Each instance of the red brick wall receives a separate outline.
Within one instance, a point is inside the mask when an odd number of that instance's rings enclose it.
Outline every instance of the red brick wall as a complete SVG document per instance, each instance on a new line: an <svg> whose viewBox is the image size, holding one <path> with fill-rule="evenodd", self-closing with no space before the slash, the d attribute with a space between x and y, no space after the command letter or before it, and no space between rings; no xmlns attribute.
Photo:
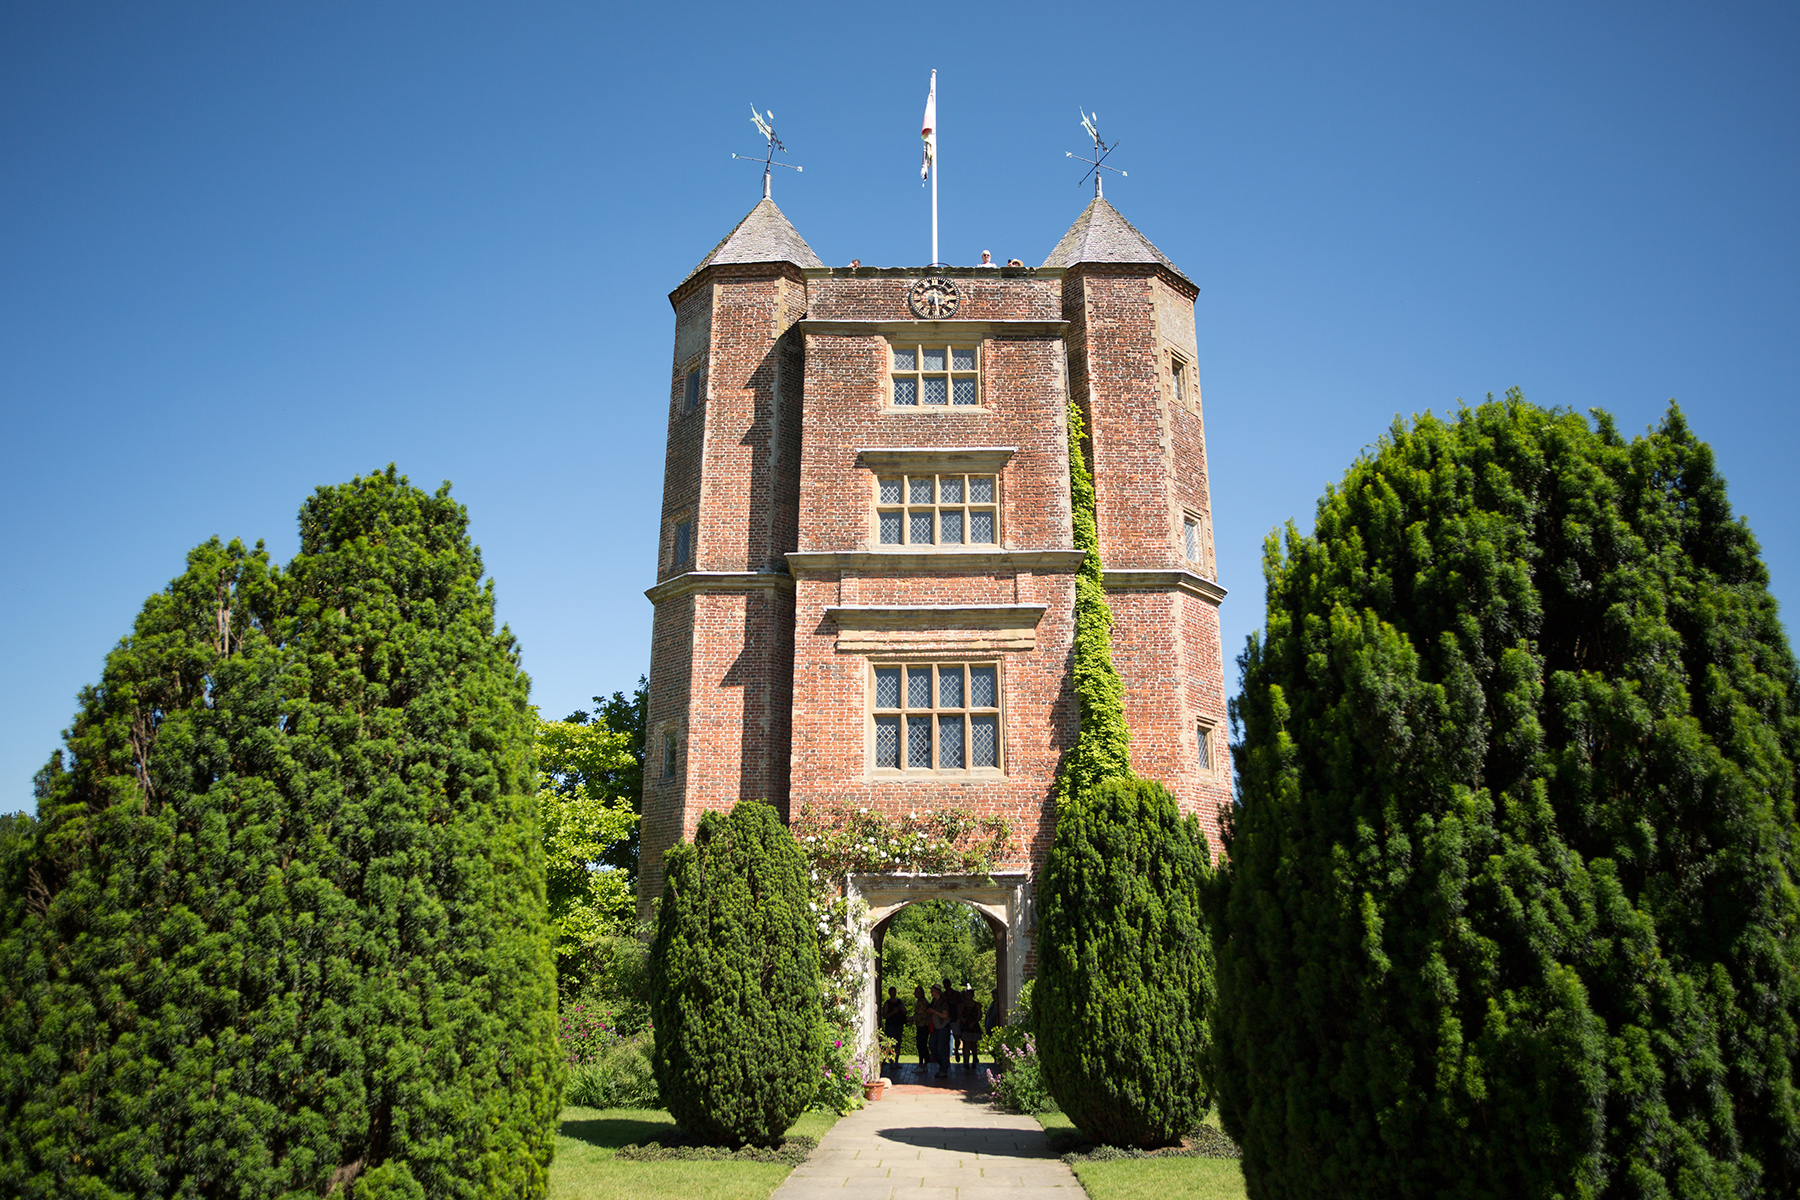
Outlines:
<svg viewBox="0 0 1800 1200"><path fill-rule="evenodd" d="M1223 680L1217 608L1205 599L1181 591L1109 590L1107 598L1114 615L1114 661L1124 683L1126 717L1131 733L1130 760L1135 773L1165 783L1175 794L1184 812L1199 814L1215 855L1219 849L1219 819L1231 797L1229 770L1226 764ZM1197 726L1202 717L1213 724L1212 769L1202 772L1198 760Z"/></svg>
<svg viewBox="0 0 1800 1200"><path fill-rule="evenodd" d="M677 319L658 579L687 572L785 572L785 553L795 547L803 347L790 328L805 312L805 282L798 268L784 265L714 266L684 284L672 297ZM729 589L664 599L655 618L651 659L640 897L660 894L662 851L691 834L701 812L747 799L767 799L786 812L788 730L791 708L792 594L778 588L749 591ZM685 373L697 360L706 366L705 395L697 412L682 412ZM674 522L691 516L694 522L692 563L673 563ZM679 768L675 780L661 779L663 735L677 736Z"/></svg>
<svg viewBox="0 0 1800 1200"><path fill-rule="evenodd" d="M687 795L683 779L688 758L685 742L693 663L694 596L671 598L657 606L654 620L646 720L646 755L640 831L640 898L654 897L662 892L662 852L682 836ZM663 778L664 734L673 732L679 742L674 779Z"/></svg>
<svg viewBox="0 0 1800 1200"><path fill-rule="evenodd" d="M1171 432L1159 374L1159 340L1155 320L1156 276L1141 266L1128 275L1081 265L1065 276L1065 311L1081 360L1081 385L1075 393L1086 418L1096 492L1099 537L1107 566L1172 568L1182 564L1171 509Z"/></svg>
<svg viewBox="0 0 1800 1200"><path fill-rule="evenodd" d="M895 813L953 807L1009 819L1017 844L1002 869L1030 869L1042 862L1053 827L1046 805L1061 753L1075 736L1075 714L1068 676L1072 643L1072 575L1067 568L1047 573L1005 565L960 563L951 551L929 572L863 566L800 576L797 586L791 794L793 802L849 803ZM803 551L877 551L874 515L875 473L858 462L858 450L885 447L1016 447L1000 475L1001 545L1008 548L1063 549L1070 547L1064 348L1056 336L983 338L982 410L928 409L901 413L883 410L889 350L885 336L807 335L799 542ZM995 661L1001 663L1004 776L873 777L868 768L868 666L869 662ZM1033 651L1011 651L851 652L838 650L838 630L824 609L844 605L1044 604ZM880 275L866 270L811 279L809 317L848 320L910 320L905 294L918 275ZM964 302L944 330L963 320L1059 320L1061 302L1056 278L981 279L955 275Z"/></svg>

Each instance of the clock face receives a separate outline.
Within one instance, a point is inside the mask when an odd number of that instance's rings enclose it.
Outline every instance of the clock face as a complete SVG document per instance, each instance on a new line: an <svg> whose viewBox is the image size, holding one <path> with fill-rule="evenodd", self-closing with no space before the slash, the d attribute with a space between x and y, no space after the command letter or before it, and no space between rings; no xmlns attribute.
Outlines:
<svg viewBox="0 0 1800 1200"><path fill-rule="evenodd" d="M951 280L940 277L930 277L919 280L910 290L908 297L909 306L914 315L923 319L935 319L949 317L955 313L960 303L960 296L955 285Z"/></svg>

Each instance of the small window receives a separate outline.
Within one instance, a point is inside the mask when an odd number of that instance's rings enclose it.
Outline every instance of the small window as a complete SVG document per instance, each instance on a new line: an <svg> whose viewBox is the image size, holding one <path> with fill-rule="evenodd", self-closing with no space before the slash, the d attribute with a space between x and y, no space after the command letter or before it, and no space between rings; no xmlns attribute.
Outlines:
<svg viewBox="0 0 1800 1200"><path fill-rule="evenodd" d="M689 563L692 550L692 520L683 520L675 523L672 565L679 566Z"/></svg>
<svg viewBox="0 0 1800 1200"><path fill-rule="evenodd" d="M671 780L675 778L677 773L677 740L673 732L664 733L663 739L661 775L664 780Z"/></svg>
<svg viewBox="0 0 1800 1200"><path fill-rule="evenodd" d="M1193 739L1201 760L1201 770L1211 770L1213 766L1213 725L1212 721L1201 720L1195 727L1195 735Z"/></svg>
<svg viewBox="0 0 1800 1200"><path fill-rule="evenodd" d="M1001 765L997 663L955 663L873 667L871 726L874 767L879 771L906 772L967 772L998 769Z"/></svg>
<svg viewBox="0 0 1800 1200"><path fill-rule="evenodd" d="M881 545L997 545L997 479L993 475L932 474L885 475L877 479L877 526Z"/></svg>
<svg viewBox="0 0 1800 1200"><path fill-rule="evenodd" d="M1177 404L1183 405L1187 404L1187 365L1183 359L1177 355L1170 354L1170 368L1173 397Z"/></svg>
<svg viewBox="0 0 1800 1200"><path fill-rule="evenodd" d="M1201 541L1199 523L1196 517L1190 515L1184 517L1183 527L1184 537L1184 550L1185 558L1191 563L1199 563L1201 559Z"/></svg>
<svg viewBox="0 0 1800 1200"><path fill-rule="evenodd" d="M686 373L684 385L683 412L691 412L698 407L703 397L703 384L704 372L703 368L697 367Z"/></svg>
<svg viewBox="0 0 1800 1200"><path fill-rule="evenodd" d="M978 405L980 393L977 349L973 345L915 344L891 346L891 402L894 407L912 408Z"/></svg>

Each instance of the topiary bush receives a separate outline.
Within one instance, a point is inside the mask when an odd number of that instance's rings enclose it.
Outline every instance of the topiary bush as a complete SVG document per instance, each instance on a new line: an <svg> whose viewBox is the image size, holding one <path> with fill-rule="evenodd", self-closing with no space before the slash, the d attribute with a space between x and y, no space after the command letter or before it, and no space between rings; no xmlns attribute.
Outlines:
<svg viewBox="0 0 1800 1200"><path fill-rule="evenodd" d="M1207 1109L1204 1072L1210 1047L1208 1012L1213 993L1211 949L1200 920L1199 893L1209 874L1207 842L1196 817L1181 817L1173 796L1160 783L1130 778L1106 780L1062 806L1040 886L1039 966L1031 1002L1043 1079L1058 1105L1080 1131L1093 1141L1133 1148L1173 1144L1199 1124Z"/></svg>
<svg viewBox="0 0 1800 1200"><path fill-rule="evenodd" d="M1534 408L1513 391L1504 402L1396 427L1320 501L1314 534L1268 545L1266 634L1245 649L1237 761L1241 800L1211 901L1218 956L1217 1083L1224 1127L1240 1145L1251 1196L1793 1196L1800 1193L1800 833L1794 811L1800 724L1796 668L1749 528L1733 517L1711 455L1673 407L1659 429L1627 443L1608 420Z"/></svg>
<svg viewBox="0 0 1800 1200"><path fill-rule="evenodd" d="M728 813L703 814L691 843L679 843L664 854L665 883L650 960L655 1075L661 1097L675 1121L688 1133L721 1145L777 1144L816 1094L823 1057L818 948L809 919L807 870L799 848L773 808L761 802L740 802Z"/></svg>
<svg viewBox="0 0 1800 1200"><path fill-rule="evenodd" d="M186 572L150 600L81 701L65 747L37 777L38 818L11 825L0 846L0 1194L27 1197L326 1195L468 1197L543 1195L561 1084L541 847L534 811L530 707L512 636L494 626L494 602L460 504L411 487L391 469L317 492L301 509L301 551L284 573L261 551L210 541L191 552Z"/></svg>

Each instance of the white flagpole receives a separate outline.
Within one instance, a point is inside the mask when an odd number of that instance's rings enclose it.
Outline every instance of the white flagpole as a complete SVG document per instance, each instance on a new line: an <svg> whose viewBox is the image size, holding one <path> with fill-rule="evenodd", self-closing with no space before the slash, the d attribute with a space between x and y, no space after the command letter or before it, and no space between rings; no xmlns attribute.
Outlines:
<svg viewBox="0 0 1800 1200"><path fill-rule="evenodd" d="M932 194L932 246L931 261L934 265L938 260L937 167L936 161L937 151L935 92L936 72L933 68L921 133L925 143L921 172L922 181L929 174Z"/></svg>
<svg viewBox="0 0 1800 1200"><path fill-rule="evenodd" d="M934 265L939 262L938 251L938 223L937 170L934 156L931 185L932 199L932 261Z"/></svg>

